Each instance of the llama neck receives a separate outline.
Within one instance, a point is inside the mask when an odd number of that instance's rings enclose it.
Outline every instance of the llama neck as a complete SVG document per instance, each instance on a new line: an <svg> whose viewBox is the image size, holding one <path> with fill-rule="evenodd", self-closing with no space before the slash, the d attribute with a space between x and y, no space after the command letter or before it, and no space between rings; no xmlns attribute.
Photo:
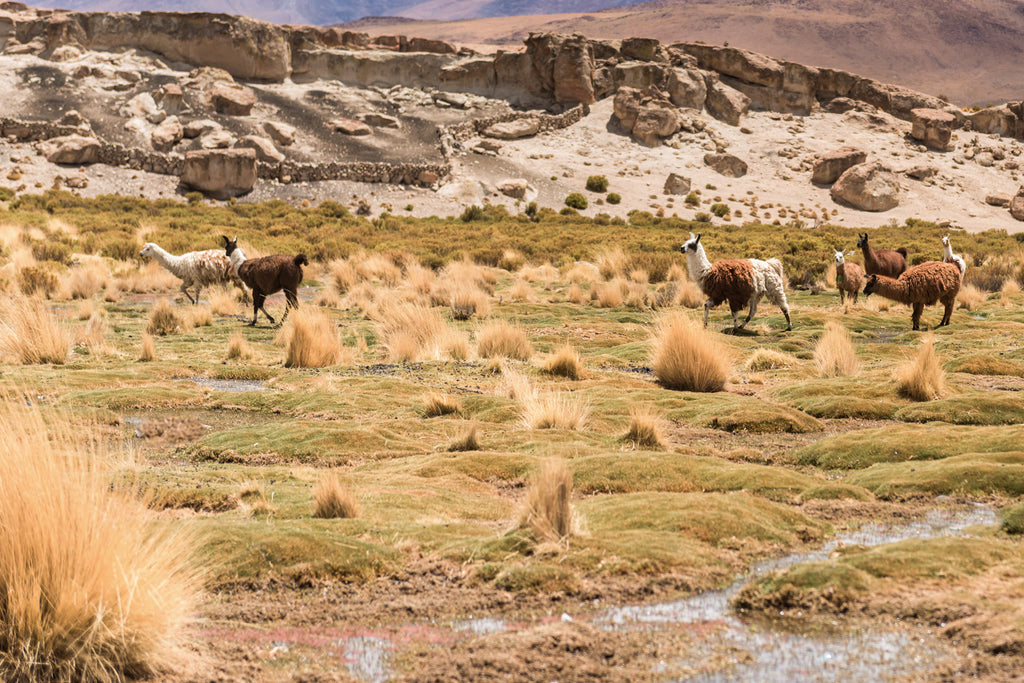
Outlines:
<svg viewBox="0 0 1024 683"><path fill-rule="evenodd" d="M950 261L954 259L954 255L950 244L947 242L944 246L944 260Z"/></svg>
<svg viewBox="0 0 1024 683"><path fill-rule="evenodd" d="M236 273L238 269L247 259L242 249L236 247L229 256L229 260L232 268Z"/></svg>
<svg viewBox="0 0 1024 683"><path fill-rule="evenodd" d="M864 258L866 269L870 263L873 267L876 263L875 253L868 243L862 247L862 251Z"/></svg>
<svg viewBox="0 0 1024 683"><path fill-rule="evenodd" d="M702 245L698 243L697 248L695 252L686 251L688 266L688 270L692 279L699 283L703 280L711 264Z"/></svg>
<svg viewBox="0 0 1024 683"><path fill-rule="evenodd" d="M900 279L895 279L878 274L876 283L874 287L874 292L888 299L902 303L910 303L908 295L908 288L907 281Z"/></svg>
<svg viewBox="0 0 1024 683"><path fill-rule="evenodd" d="M164 267L172 272L179 267L181 261L181 257L171 254L157 245L152 243L153 257Z"/></svg>

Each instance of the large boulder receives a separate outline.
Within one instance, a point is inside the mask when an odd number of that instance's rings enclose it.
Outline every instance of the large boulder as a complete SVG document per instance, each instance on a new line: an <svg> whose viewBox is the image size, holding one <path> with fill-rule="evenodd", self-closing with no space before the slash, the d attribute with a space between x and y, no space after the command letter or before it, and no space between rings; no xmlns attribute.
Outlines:
<svg viewBox="0 0 1024 683"><path fill-rule="evenodd" d="M969 120L973 129L981 133L990 134L996 134L1006 137L1024 137L1024 118L1019 114L1024 114L1020 107L1021 103L1017 102L991 107L987 107L969 115Z"/></svg>
<svg viewBox="0 0 1024 683"><path fill-rule="evenodd" d="M737 178L746 175L748 168L747 163L732 154L724 153L717 153L713 154L709 153L704 156L704 163L715 171L724 176Z"/></svg>
<svg viewBox="0 0 1024 683"><path fill-rule="evenodd" d="M183 127L177 116L170 116L153 129L150 136L152 148L157 151L166 152L172 149L176 143L182 139L184 135Z"/></svg>
<svg viewBox="0 0 1024 683"><path fill-rule="evenodd" d="M620 48L620 52L624 58L645 61L655 61L659 56L659 51L660 43L657 39L649 38L639 38L636 37L623 39Z"/></svg>
<svg viewBox="0 0 1024 683"><path fill-rule="evenodd" d="M202 136L214 131L222 129L222 127L218 122L208 119L201 119L187 122L183 126L183 134L185 138L192 139Z"/></svg>
<svg viewBox="0 0 1024 683"><path fill-rule="evenodd" d="M867 158L867 152L851 146L845 146L839 149L821 155L814 161L811 179L813 183L829 185L835 182L845 171L851 167L865 162Z"/></svg>
<svg viewBox="0 0 1024 683"><path fill-rule="evenodd" d="M186 153L181 183L218 198L224 198L244 194L252 190L256 180L256 150L246 148L244 149L212 150L191 151Z"/></svg>
<svg viewBox="0 0 1024 683"><path fill-rule="evenodd" d="M217 113L235 116L249 116L256 101L256 96L252 90L243 86L225 83L217 83L206 92L212 106Z"/></svg>
<svg viewBox="0 0 1024 683"><path fill-rule="evenodd" d="M831 195L834 200L860 210L876 212L890 210L899 205L899 186L896 175L876 161L854 166L845 171L831 187Z"/></svg>
<svg viewBox="0 0 1024 683"><path fill-rule="evenodd" d="M639 112L642 95L641 91L630 87L621 87L613 98L613 115L617 118L624 129L631 132L636 122Z"/></svg>
<svg viewBox="0 0 1024 683"><path fill-rule="evenodd" d="M708 112L717 119L734 126L740 126L741 117L747 113L750 107L751 101L750 97L739 91L726 85L716 79L708 86L705 104Z"/></svg>
<svg viewBox="0 0 1024 683"><path fill-rule="evenodd" d="M699 110L703 110L707 96L707 88L704 78L698 73L692 71L680 69L672 69L669 73L666 86L671 102L678 107L684 107Z"/></svg>
<svg viewBox="0 0 1024 683"><path fill-rule="evenodd" d="M613 101L613 113L624 129L632 133L635 139L648 146L654 147L660 144L663 138L670 136L680 129L680 121L676 109L666 94L652 86L642 91L627 87L620 88Z"/></svg>
<svg viewBox="0 0 1024 683"><path fill-rule="evenodd" d="M516 139L536 135L540 128L540 119L533 117L527 117L505 122L496 123L486 128L481 134L490 137L500 139Z"/></svg>
<svg viewBox="0 0 1024 683"><path fill-rule="evenodd" d="M531 33L526 42L526 57L528 65L525 84L529 93L535 97L546 100L553 100L564 105L589 104L595 101L593 78L594 66L593 51L589 41L583 35L569 35L553 33ZM499 66L496 59L495 70Z"/></svg>
<svg viewBox="0 0 1024 683"><path fill-rule="evenodd" d="M184 105L183 92L181 86L176 83L167 83L162 86L159 92L159 103L164 112L171 115L180 113Z"/></svg>
<svg viewBox="0 0 1024 683"><path fill-rule="evenodd" d="M255 150L258 161L273 164L278 164L282 162L285 157L281 152L277 150L272 141L268 138L255 135L247 135L238 140L235 147L240 149L247 148Z"/></svg>
<svg viewBox="0 0 1024 683"><path fill-rule="evenodd" d="M50 163L66 165L79 165L96 163L99 159L101 143L95 138L78 135L70 135L52 138L40 144L40 151Z"/></svg>
<svg viewBox="0 0 1024 683"><path fill-rule="evenodd" d="M666 179L663 190L665 194L676 195L685 195L689 193L691 188L691 179L675 173L670 173Z"/></svg>
<svg viewBox="0 0 1024 683"><path fill-rule="evenodd" d="M927 147L939 151L949 151L953 126L957 119L950 113L936 109L922 108L916 108L911 111L911 119L912 125L911 136L924 143Z"/></svg>
<svg viewBox="0 0 1024 683"><path fill-rule="evenodd" d="M501 193L511 198L518 199L527 199L532 196L536 196L536 191L525 179L517 178L506 180L499 184L498 188Z"/></svg>
<svg viewBox="0 0 1024 683"><path fill-rule="evenodd" d="M1009 206L1011 215L1018 221L1024 221L1024 186L1022 186L1011 200Z"/></svg>

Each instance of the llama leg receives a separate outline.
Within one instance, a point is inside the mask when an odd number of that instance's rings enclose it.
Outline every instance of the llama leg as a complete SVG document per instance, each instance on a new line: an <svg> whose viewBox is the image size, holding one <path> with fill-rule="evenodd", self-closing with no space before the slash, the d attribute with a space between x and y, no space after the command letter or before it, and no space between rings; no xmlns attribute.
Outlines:
<svg viewBox="0 0 1024 683"><path fill-rule="evenodd" d="M197 285L196 287L194 304L198 304L199 298L200 300L201 285Z"/></svg>
<svg viewBox="0 0 1024 683"><path fill-rule="evenodd" d="M286 318L290 309L294 308L298 308L298 301L296 292L285 289L284 291L286 299L286 310L282 321Z"/></svg>
<svg viewBox="0 0 1024 683"><path fill-rule="evenodd" d="M745 320L741 325L740 323L739 329L743 328L749 323L756 313L759 301L759 297L755 296L750 302L749 306L749 310Z"/></svg>
<svg viewBox="0 0 1024 683"><path fill-rule="evenodd" d="M851 293L852 303L855 305L857 302L859 292L859 288L857 289L856 289Z"/></svg>
<svg viewBox="0 0 1024 683"><path fill-rule="evenodd" d="M198 297L194 301L188 289L192 282L184 281L180 287L180 291L185 295L189 302L193 304L197 303Z"/></svg>
<svg viewBox="0 0 1024 683"><path fill-rule="evenodd" d="M844 303L844 290L842 289L838 289L839 292L840 302L842 306Z"/></svg>
<svg viewBox="0 0 1024 683"><path fill-rule="evenodd" d="M705 301L704 310L704 327L706 328L708 324L709 312L711 305L711 300L709 299Z"/></svg>
<svg viewBox="0 0 1024 683"><path fill-rule="evenodd" d="M951 300L947 300L944 304L944 314L940 326L944 326L949 325L951 316L955 303L955 299Z"/></svg>
<svg viewBox="0 0 1024 683"><path fill-rule="evenodd" d="M920 321L922 313L924 308L924 304L920 303L914 303L913 306L912 318L913 328L915 331L920 329Z"/></svg>

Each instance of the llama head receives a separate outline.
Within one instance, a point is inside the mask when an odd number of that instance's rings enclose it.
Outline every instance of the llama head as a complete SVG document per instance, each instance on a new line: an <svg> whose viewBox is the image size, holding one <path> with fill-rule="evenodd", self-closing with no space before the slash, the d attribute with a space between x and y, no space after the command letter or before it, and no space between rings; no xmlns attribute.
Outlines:
<svg viewBox="0 0 1024 683"><path fill-rule="evenodd" d="M868 236L866 232L862 235L858 235L857 248L864 248L868 243Z"/></svg>
<svg viewBox="0 0 1024 683"><path fill-rule="evenodd" d="M872 274L867 280L864 290L865 296L868 296L873 292L878 280L878 276L876 274Z"/></svg>
<svg viewBox="0 0 1024 683"><path fill-rule="evenodd" d="M140 252L140 256L145 257L150 257L154 254L154 250L155 244L151 243L145 243L145 244Z"/></svg>
<svg viewBox="0 0 1024 683"><path fill-rule="evenodd" d="M699 244L702 233L698 233L695 237L692 231L688 240L681 245L680 250L683 253L696 253L699 247Z"/></svg>
<svg viewBox="0 0 1024 683"><path fill-rule="evenodd" d="M944 247L948 247L949 245L949 238L948 234L942 237L942 243Z"/></svg>
<svg viewBox="0 0 1024 683"><path fill-rule="evenodd" d="M844 252L840 250L834 250L834 258L837 265L844 265Z"/></svg>
<svg viewBox="0 0 1024 683"><path fill-rule="evenodd" d="M222 240L223 238L226 253L229 257L237 248L237 236L233 239L229 240L227 237L222 235Z"/></svg>

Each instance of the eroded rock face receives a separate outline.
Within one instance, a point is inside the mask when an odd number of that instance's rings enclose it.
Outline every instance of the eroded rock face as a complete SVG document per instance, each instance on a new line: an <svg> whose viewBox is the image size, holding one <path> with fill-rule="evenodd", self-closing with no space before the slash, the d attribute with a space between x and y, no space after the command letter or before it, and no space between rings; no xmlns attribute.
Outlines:
<svg viewBox="0 0 1024 683"><path fill-rule="evenodd" d="M1011 215L1018 221L1024 221L1024 186L1022 186L1011 200L1009 206Z"/></svg>
<svg viewBox="0 0 1024 683"><path fill-rule="evenodd" d="M218 113L235 116L249 116L256 101L256 97L251 89L234 84L218 83L209 89L206 93L214 110Z"/></svg>
<svg viewBox="0 0 1024 683"><path fill-rule="evenodd" d="M726 123L733 126L739 126L742 116L749 111L751 100L748 96L739 91L724 84L716 79L708 88L705 105L709 114Z"/></svg>
<svg viewBox="0 0 1024 683"><path fill-rule="evenodd" d="M864 163L867 158L867 152L854 147L846 146L819 156L814 162L811 181L818 184L832 184L848 169L858 164Z"/></svg>
<svg viewBox="0 0 1024 683"><path fill-rule="evenodd" d="M72 165L92 164L98 162L101 145L98 139L76 135L70 135L50 139L40 144L40 151L50 163Z"/></svg>
<svg viewBox="0 0 1024 683"><path fill-rule="evenodd" d="M251 191L255 183L257 155L255 149L208 150L186 152L181 182L188 186L218 198L224 198L241 195Z"/></svg>
<svg viewBox="0 0 1024 683"><path fill-rule="evenodd" d="M924 143L927 147L939 151L948 151L951 147L952 130L956 120L952 114L935 109L923 108L918 108L911 111L912 123L911 136Z"/></svg>
<svg viewBox="0 0 1024 683"><path fill-rule="evenodd" d="M704 78L700 74L688 70L672 69L669 74L666 85L670 99L674 105L699 110L704 108L707 95L707 89Z"/></svg>
<svg viewBox="0 0 1024 683"><path fill-rule="evenodd" d="M551 99L563 105L589 104L595 101L593 77L594 67L593 51L588 40L582 35L570 35L551 33L531 33L525 42L527 47L526 56L529 65L524 86L531 94L544 99Z"/></svg>
<svg viewBox="0 0 1024 683"><path fill-rule="evenodd" d="M890 210L899 205L899 185L894 174L876 161L853 166L843 173L832 186L831 195L834 200L860 210L876 212Z"/></svg>
<svg viewBox="0 0 1024 683"><path fill-rule="evenodd" d="M613 101L613 113L623 128L631 133L635 139L648 146L653 147L661 144L663 139L676 133L680 128L680 120L675 107L665 93L652 86L642 91L627 87L620 88Z"/></svg>
<svg viewBox="0 0 1024 683"><path fill-rule="evenodd" d="M704 163L711 168L722 175L729 177L743 177L747 172L748 168L746 162L731 154L725 153L717 153L704 155Z"/></svg>
<svg viewBox="0 0 1024 683"><path fill-rule="evenodd" d="M183 138L184 134L183 127L176 116L170 116L153 129L150 137L153 150L165 152L173 148L174 145Z"/></svg>
<svg viewBox="0 0 1024 683"><path fill-rule="evenodd" d="M263 129L277 145L285 146L289 146L293 144L295 140L296 130L293 126L278 122L268 121L263 124Z"/></svg>
<svg viewBox="0 0 1024 683"><path fill-rule="evenodd" d="M249 135L243 137L235 144L236 148L249 148L255 150L258 161L274 164L281 163L285 158L283 154L277 150L273 143L269 138L253 135Z"/></svg>

